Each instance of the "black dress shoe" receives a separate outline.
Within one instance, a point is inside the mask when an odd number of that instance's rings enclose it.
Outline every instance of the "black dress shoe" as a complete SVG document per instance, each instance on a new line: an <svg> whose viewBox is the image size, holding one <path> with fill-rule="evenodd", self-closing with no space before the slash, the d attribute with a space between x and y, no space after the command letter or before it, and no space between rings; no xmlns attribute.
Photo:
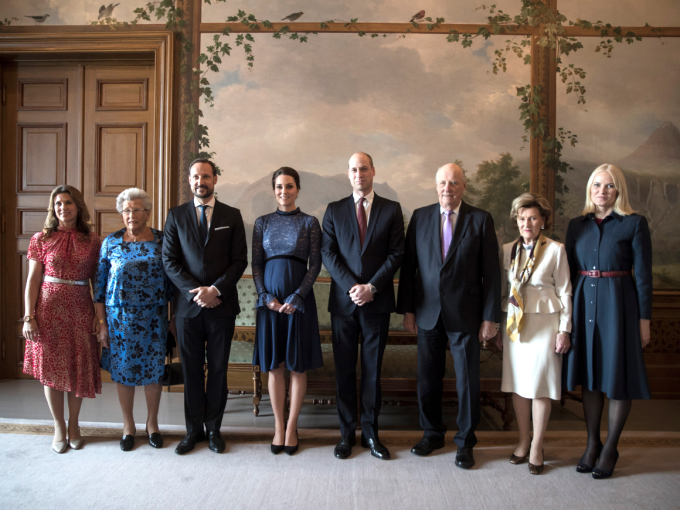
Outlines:
<svg viewBox="0 0 680 510"><path fill-rule="evenodd" d="M544 469L544 461L541 461L543 462L539 465L532 464L530 461L528 465L529 469L529 470L532 475L538 475L542 473ZM542 455L544 458L544 453L542 449Z"/></svg>
<svg viewBox="0 0 680 510"><path fill-rule="evenodd" d="M176 448L175 453L179 455L183 455L193 450L196 444L205 440L205 435L202 431L197 433L189 433L181 440L179 444Z"/></svg>
<svg viewBox="0 0 680 510"><path fill-rule="evenodd" d="M226 447L225 443L219 431L209 431L208 433L209 449L216 453L223 453Z"/></svg>
<svg viewBox="0 0 680 510"><path fill-rule="evenodd" d="M339 443L335 446L334 453L335 457L339 459L344 459L348 458L351 454L352 448L355 444L355 436L350 436L341 439Z"/></svg>
<svg viewBox="0 0 680 510"><path fill-rule="evenodd" d="M581 461L577 464L576 471L579 473L590 473L594 470L593 469L594 466L586 464L585 462ZM597 450L597 454L595 460L598 458L602 450L603 446L604 445L600 442L598 447Z"/></svg>
<svg viewBox="0 0 680 510"><path fill-rule="evenodd" d="M419 456L426 456L436 449L440 449L444 447L445 443L443 439L438 439L430 437L423 437L420 442L415 445L411 450L411 454L412 453Z"/></svg>
<svg viewBox="0 0 680 510"><path fill-rule="evenodd" d="M156 432L149 434L147 432L149 445L155 448L159 449L163 447L163 439L160 433L161 432Z"/></svg>
<svg viewBox="0 0 680 510"><path fill-rule="evenodd" d="M284 445L276 445L272 443L271 446L271 453L276 455L282 453L284 450Z"/></svg>
<svg viewBox="0 0 680 510"><path fill-rule="evenodd" d="M361 446L365 448L370 448L371 452L371 455L382 460L390 460L390 454L388 450L378 439L366 438L362 435L361 442Z"/></svg>
<svg viewBox="0 0 680 510"><path fill-rule="evenodd" d="M474 466L475 462L473 455L473 447L463 447L458 449L456 456L455 463L459 467L465 469L469 469Z"/></svg>
<svg viewBox="0 0 680 510"><path fill-rule="evenodd" d="M611 470L607 471L602 470L596 467L592 468L592 479L606 479L611 477L614 471L614 469L619 457L619 453L617 449L614 460L614 464Z"/></svg>
<svg viewBox="0 0 680 510"><path fill-rule="evenodd" d="M296 430L296 437L298 444L297 444L293 446L284 446L284 450L287 455L291 455L295 454L298 450L299 446L299 439L297 429Z"/></svg>
<svg viewBox="0 0 680 510"><path fill-rule="evenodd" d="M120 447L122 451L130 451L134 448L135 438L134 434L130 435L124 435L121 440L120 443Z"/></svg>

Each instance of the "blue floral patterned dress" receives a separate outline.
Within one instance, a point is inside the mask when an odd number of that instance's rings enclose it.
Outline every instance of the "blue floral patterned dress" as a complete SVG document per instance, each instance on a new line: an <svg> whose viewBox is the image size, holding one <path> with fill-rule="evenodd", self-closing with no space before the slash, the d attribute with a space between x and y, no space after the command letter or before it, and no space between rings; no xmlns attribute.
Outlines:
<svg viewBox="0 0 680 510"><path fill-rule="evenodd" d="M252 259L253 278L258 295L257 306L256 338L252 364L260 366L263 372L278 368L283 361L287 369L300 373L323 366L316 303L313 290L313 284L321 269L321 229L317 218L301 212L299 208L291 212L278 211L258 218L254 224ZM296 310L293 314L277 313L266 307L275 297L281 304L290 303Z"/></svg>
<svg viewBox="0 0 680 510"><path fill-rule="evenodd" d="M124 242L124 228L107 236L101 247L93 301L106 304L110 347L102 350L101 367L109 372L113 381L131 386L138 386L158 383L164 371L164 360L168 327L167 306L172 297L173 286L163 270L162 255L163 232L151 228L155 240L143 242Z"/></svg>

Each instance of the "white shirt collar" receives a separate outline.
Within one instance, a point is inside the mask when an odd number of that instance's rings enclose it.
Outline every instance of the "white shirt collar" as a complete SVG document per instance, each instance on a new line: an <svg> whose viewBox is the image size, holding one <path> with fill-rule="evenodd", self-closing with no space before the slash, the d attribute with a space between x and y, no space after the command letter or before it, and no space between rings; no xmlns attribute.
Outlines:
<svg viewBox="0 0 680 510"><path fill-rule="evenodd" d="M462 200L459 204L453 211L456 215L457 217L459 214L459 210L462 203ZM445 211L445 210L440 204L440 215L442 215Z"/></svg>
<svg viewBox="0 0 680 510"><path fill-rule="evenodd" d="M216 202L214 195L213 195L210 201L206 204L204 204L210 207L210 208L214 208L215 204L215 200ZM197 197L194 197L194 207L197 208L201 205L203 205L198 199Z"/></svg>
<svg viewBox="0 0 680 510"><path fill-rule="evenodd" d="M371 206L375 195L374 191L371 191L369 194L363 197ZM353 197L355 204L359 201L361 197L354 190L353 195Z"/></svg>

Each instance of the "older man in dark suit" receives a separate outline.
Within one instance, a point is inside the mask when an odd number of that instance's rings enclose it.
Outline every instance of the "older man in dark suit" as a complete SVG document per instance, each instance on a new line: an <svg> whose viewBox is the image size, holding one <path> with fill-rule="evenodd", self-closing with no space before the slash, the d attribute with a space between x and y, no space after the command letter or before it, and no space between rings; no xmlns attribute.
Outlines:
<svg viewBox="0 0 680 510"><path fill-rule="evenodd" d="M380 373L383 355L388 336L390 313L396 311L393 278L402 261L404 245L404 220L399 203L378 196L373 190L373 179L375 172L372 159L368 154L360 152L353 155L349 161L348 177L353 188L353 195L328 205L323 222L322 259L332 278L328 309L331 313L333 352L336 372L337 408L342 436L333 453L340 459L348 458L355 443L355 431L357 424L357 409L356 370L359 339L361 335L361 445L370 449L373 456L385 460L390 459L389 451L378 439L378 417L381 405Z"/></svg>
<svg viewBox="0 0 680 510"><path fill-rule="evenodd" d="M174 451L180 455L190 452L198 442L205 440L204 425L208 435L209 449L221 454L225 448L220 429L228 394L226 375L236 316L240 311L236 285L247 266L247 246L243 221L239 210L217 201L213 195L217 177L214 164L209 160L197 159L190 166L189 183L195 199L170 210L165 224L163 250L163 259L166 272L176 287L174 308L184 379L185 418L187 433ZM207 360L208 378L204 380L204 364Z"/></svg>
<svg viewBox="0 0 680 510"><path fill-rule="evenodd" d="M476 443L475 429L480 417L479 342L495 338L500 315L500 273L497 239L491 214L461 201L466 185L463 170L455 164L446 164L437 171L435 182L440 203L414 210L407 232L404 261L400 276L398 311L404 315L403 323L406 329L418 335L418 392L421 425L425 436L411 451L422 456L444 446L445 425L442 420L442 395L447 341L453 355L459 404L458 419L459 432L453 437L457 446L456 465L467 470L474 465L473 448Z"/></svg>

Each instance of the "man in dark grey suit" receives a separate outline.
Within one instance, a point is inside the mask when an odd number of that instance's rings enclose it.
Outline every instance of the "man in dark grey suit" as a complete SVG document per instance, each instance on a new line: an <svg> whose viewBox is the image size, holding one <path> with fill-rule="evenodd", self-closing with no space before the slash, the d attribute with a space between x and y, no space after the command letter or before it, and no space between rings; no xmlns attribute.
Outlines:
<svg viewBox="0 0 680 510"><path fill-rule="evenodd" d="M500 271L497 240L493 220L488 212L471 206L461 200L466 184L462 169L454 164L446 164L437 171L435 182L440 203L414 210L407 232L404 262L401 270L397 312L404 314L403 326L418 336L418 392L421 425L425 436L411 451L417 455L427 455L435 449L443 447L446 427L442 420L442 397L446 347L448 342L454 360L459 407L458 420L459 432L453 437L457 446L456 465L469 470L474 464L473 447L476 443L475 429L480 419L479 342L495 338L500 315Z"/></svg>
<svg viewBox="0 0 680 510"><path fill-rule="evenodd" d="M218 453L224 452L225 444L220 434L221 423L227 400L227 388L226 375L236 316L240 311L236 285L247 266L247 246L243 221L239 210L217 201L213 195L217 177L214 164L208 160L198 159L191 163L189 181L195 199L169 211L164 230L163 257L165 271L176 287L174 308L184 379L185 418L187 433L174 452L184 454L194 449L196 443L205 440L204 425L207 430L210 449ZM204 380L204 365L207 360L208 378Z"/></svg>
<svg viewBox="0 0 680 510"><path fill-rule="evenodd" d="M378 439L378 417L382 400L380 382L381 363L388 336L390 313L396 311L393 278L402 261L404 246L404 220L399 203L377 196L372 189L375 172L372 159L368 154L360 152L353 155L349 161L348 176L353 188L353 195L328 205L323 222L322 259L332 278L328 309L331 313L332 337L337 389L337 407L342 437L334 451L336 457L342 459L348 458L355 443L355 431L357 424L357 407L356 370L359 339L361 335L361 446L371 449L372 456L385 460L389 459L389 451Z"/></svg>

